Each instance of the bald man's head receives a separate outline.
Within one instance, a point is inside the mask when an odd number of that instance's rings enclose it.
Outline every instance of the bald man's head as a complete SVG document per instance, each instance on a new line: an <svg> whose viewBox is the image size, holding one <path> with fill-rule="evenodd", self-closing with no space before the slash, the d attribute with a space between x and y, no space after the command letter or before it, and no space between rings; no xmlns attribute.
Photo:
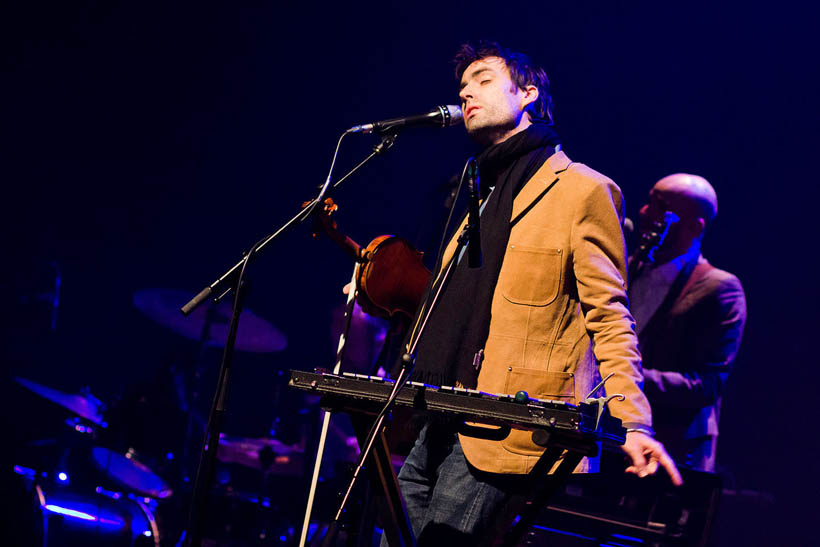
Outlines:
<svg viewBox="0 0 820 547"><path fill-rule="evenodd" d="M674 202L674 206L681 210L669 209L682 217L686 216L703 218L707 223L713 220L717 213L717 197L714 189L706 179L697 175L678 173L660 179L653 187L653 191L660 193L666 197L667 202Z"/></svg>
<svg viewBox="0 0 820 547"><path fill-rule="evenodd" d="M697 175L678 173L660 179L650 191L648 203L640 209L641 231L655 230L653 223L662 221L667 210L676 214L680 220L672 224L662 246L656 254L661 262L683 254L694 246L699 246L706 225L717 216L717 198L715 190L707 180Z"/></svg>

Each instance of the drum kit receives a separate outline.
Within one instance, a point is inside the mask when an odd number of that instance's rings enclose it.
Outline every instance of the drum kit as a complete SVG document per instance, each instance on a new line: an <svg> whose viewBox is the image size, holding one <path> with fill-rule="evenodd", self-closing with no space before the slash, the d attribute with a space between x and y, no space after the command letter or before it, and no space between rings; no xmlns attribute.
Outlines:
<svg viewBox="0 0 820 547"><path fill-rule="evenodd" d="M59 409L66 426L54 424L60 431L56 438L30 443L13 468L34 509L32 545L181 545L203 424L191 399L200 370L196 370L185 391L189 400L152 412L143 412L144 407L128 406L129 398L113 403L110 408L88 391L68 393L23 377L16 378L17 384L35 396L37 406L49 401L52 411ZM270 437L242 437L222 434L217 456L224 468L217 471L206 535L219 545L284 544L293 533L277 524L279 503L295 505L288 495L278 496L264 489L274 478L280 492L283 484L298 489L305 471L305 437L294 443ZM183 291L148 289L136 292L132 302L142 314L180 336L200 342L200 349L224 345L232 309L228 302L202 307L186 318L178 310L191 296ZM271 324L247 310L243 312L236 349L243 352L268 353L282 351L287 345L285 336ZM151 397L140 397L142 405L151 403ZM174 442L174 446L161 446L165 442Z"/></svg>

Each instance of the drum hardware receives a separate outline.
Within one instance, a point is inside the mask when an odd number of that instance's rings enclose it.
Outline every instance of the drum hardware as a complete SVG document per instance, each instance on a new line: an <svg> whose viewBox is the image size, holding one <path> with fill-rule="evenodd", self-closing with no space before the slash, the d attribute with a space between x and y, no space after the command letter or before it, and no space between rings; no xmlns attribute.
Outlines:
<svg viewBox="0 0 820 547"><path fill-rule="evenodd" d="M204 344L210 347L224 347L228 337L228 324L232 314L230 301L225 301L209 306L202 306L193 311L186 317L179 312L179 303L189 300L191 295L184 291L165 289L144 289L136 292L133 297L133 305L149 319L190 340L201 341L205 332ZM241 315L242 329L237 333L236 350L255 353L268 353L282 351L288 346L285 335L270 323L248 310L243 310Z"/></svg>
<svg viewBox="0 0 820 547"><path fill-rule="evenodd" d="M186 317L179 313L179 304L189 299L190 295L182 291L163 289L142 289L133 295L133 305L147 318L187 339L197 341L196 356L187 367L171 370L176 391L175 406L185 415L182 426L184 440L162 447L162 455L155 448L151 454L162 461L156 464L161 469L166 466L174 488L183 494L175 497L174 511L184 512L196 464L194 448L205 427L204 419L195 413L201 393L201 379L206 359L211 348L224 347L228 337L228 324L233 312L229 302L213 303L199 308ZM230 438L224 448L220 446L220 458L232 463L239 463L254 470L280 474L292 474L300 472L304 456L275 444L272 439L250 439ZM116 478L119 485L161 500L172 491L157 475L137 465L126 465L131 463L155 465L152 461L140 461L137 453L130 449L124 452L102 453L100 449L95 460L105 458L109 461L110 473ZM243 327L236 339L236 350L255 353L269 353L283 350L288 343L283 333L271 324L248 310L241 313ZM273 461L264 466L270 455Z"/></svg>
<svg viewBox="0 0 820 547"><path fill-rule="evenodd" d="M114 491L98 486L93 490L82 480L74 481L70 478L75 474L67 470L42 471L16 464L13 471L21 477L26 488L41 516L35 535L42 545L151 545L159 547L161 538L160 531L155 515L157 504L156 500L141 497L134 494ZM78 471L78 476L83 477L83 473Z"/></svg>
<svg viewBox="0 0 820 547"><path fill-rule="evenodd" d="M86 388L79 394L69 394L33 381L20 377L16 377L14 381L36 394L70 411L80 417L104 428L108 425L103 419L103 413L105 409L105 405Z"/></svg>
<svg viewBox="0 0 820 547"><path fill-rule="evenodd" d="M82 434L90 435L92 437L96 435L97 431L96 427L94 425L87 423L79 417L72 418L67 418L64 423L70 428L76 432Z"/></svg>
<svg viewBox="0 0 820 547"><path fill-rule="evenodd" d="M295 445L288 445L276 439L270 438L240 438L221 434L216 458L223 463L234 463L271 474L300 476L303 470L304 460L304 448L303 444Z"/></svg>
<svg viewBox="0 0 820 547"><path fill-rule="evenodd" d="M57 438L40 439L27 444L28 457L33 461L25 465L18 463L12 470L20 477L27 496L34 502L32 510L41 514L35 520L40 523L32 533L40 536L43 545L63 544L74 545L160 545L160 528L154 515L158 507L158 501L172 496L172 490L164 481L139 459L133 448L123 453L105 445L98 435L109 431L103 412L106 406L86 389L78 394L67 393L18 376L17 383L39 396L52 402L74 414L63 421L71 429Z"/></svg>

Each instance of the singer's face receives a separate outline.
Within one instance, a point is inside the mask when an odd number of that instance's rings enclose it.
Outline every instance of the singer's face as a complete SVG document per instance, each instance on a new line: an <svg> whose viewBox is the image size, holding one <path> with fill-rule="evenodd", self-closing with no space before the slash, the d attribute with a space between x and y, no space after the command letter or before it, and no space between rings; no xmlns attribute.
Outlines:
<svg viewBox="0 0 820 547"><path fill-rule="evenodd" d="M524 115L524 108L537 97L537 91L525 90L520 89L511 79L505 61L498 57L489 57L471 63L464 72L460 84L460 96L466 129L473 138L484 144L491 144L501 142L530 125L529 115Z"/></svg>

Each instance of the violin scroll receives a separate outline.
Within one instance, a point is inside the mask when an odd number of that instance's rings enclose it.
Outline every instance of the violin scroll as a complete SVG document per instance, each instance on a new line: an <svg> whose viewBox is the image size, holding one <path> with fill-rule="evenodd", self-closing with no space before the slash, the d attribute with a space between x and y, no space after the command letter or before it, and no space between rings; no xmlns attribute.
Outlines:
<svg viewBox="0 0 820 547"><path fill-rule="evenodd" d="M317 238L320 233L325 233L357 262L356 276L359 292L357 300L363 310L372 315L389 318L399 314L412 318L421 300L431 274L422 261L422 253L418 251L405 239L389 235L383 235L373 239L365 249L338 230L338 225L333 217L339 206L330 198L326 198L314 214L313 237Z"/></svg>

